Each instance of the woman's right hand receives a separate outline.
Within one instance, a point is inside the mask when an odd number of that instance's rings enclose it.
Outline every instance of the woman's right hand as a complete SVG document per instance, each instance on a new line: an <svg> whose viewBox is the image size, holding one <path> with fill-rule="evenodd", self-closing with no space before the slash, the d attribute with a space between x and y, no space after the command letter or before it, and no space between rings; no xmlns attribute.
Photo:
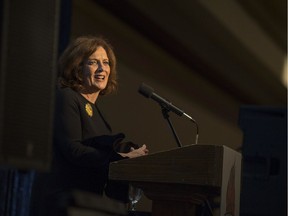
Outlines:
<svg viewBox="0 0 288 216"><path fill-rule="evenodd" d="M139 148L135 149L132 147L131 146L130 152L126 153L118 153L123 157L134 158L146 155L150 152L149 151L146 146L145 144L143 145Z"/></svg>

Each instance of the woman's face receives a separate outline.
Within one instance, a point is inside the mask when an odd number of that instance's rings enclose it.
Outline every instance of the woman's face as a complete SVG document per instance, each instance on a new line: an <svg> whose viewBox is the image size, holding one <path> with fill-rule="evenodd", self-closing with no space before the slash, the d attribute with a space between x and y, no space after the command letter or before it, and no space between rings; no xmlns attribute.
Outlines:
<svg viewBox="0 0 288 216"><path fill-rule="evenodd" d="M84 86L85 90L87 90L91 92L99 92L105 88L107 84L110 73L110 66L108 57L106 52L104 48L102 47L98 47L96 51L85 61L84 60L83 72L83 76Z"/></svg>

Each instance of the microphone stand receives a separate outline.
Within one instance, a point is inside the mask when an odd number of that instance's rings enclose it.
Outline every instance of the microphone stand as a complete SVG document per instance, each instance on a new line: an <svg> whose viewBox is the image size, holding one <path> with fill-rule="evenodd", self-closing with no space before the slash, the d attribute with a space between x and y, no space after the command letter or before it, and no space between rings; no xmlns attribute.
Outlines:
<svg viewBox="0 0 288 216"><path fill-rule="evenodd" d="M168 113L171 110L167 109L164 105L161 105L161 108L163 116L168 122L169 125L173 133L174 137L175 138L178 145L178 147L182 147L182 145L174 128L171 121L170 121Z"/></svg>

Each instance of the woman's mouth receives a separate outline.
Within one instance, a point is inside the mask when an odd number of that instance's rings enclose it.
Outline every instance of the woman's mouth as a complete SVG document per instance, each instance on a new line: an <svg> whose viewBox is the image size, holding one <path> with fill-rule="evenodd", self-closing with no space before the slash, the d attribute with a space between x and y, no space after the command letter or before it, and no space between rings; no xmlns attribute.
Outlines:
<svg viewBox="0 0 288 216"><path fill-rule="evenodd" d="M105 76L103 75L97 74L93 77L95 77L95 79L100 80L104 80L105 78Z"/></svg>

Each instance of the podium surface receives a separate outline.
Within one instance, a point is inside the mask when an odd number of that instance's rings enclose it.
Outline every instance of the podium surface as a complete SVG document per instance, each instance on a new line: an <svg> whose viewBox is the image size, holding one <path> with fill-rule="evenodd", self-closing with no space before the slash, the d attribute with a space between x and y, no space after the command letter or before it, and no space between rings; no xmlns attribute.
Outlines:
<svg viewBox="0 0 288 216"><path fill-rule="evenodd" d="M155 153L149 155L131 159L127 159L111 163L109 173L109 179L116 180L127 181L134 185L143 189L145 195L152 200L152 216L165 215L195 215L196 207L216 199L220 199L219 215L223 215L229 211L233 211L231 215L239 215L241 154L225 146L209 145L191 145Z"/></svg>

